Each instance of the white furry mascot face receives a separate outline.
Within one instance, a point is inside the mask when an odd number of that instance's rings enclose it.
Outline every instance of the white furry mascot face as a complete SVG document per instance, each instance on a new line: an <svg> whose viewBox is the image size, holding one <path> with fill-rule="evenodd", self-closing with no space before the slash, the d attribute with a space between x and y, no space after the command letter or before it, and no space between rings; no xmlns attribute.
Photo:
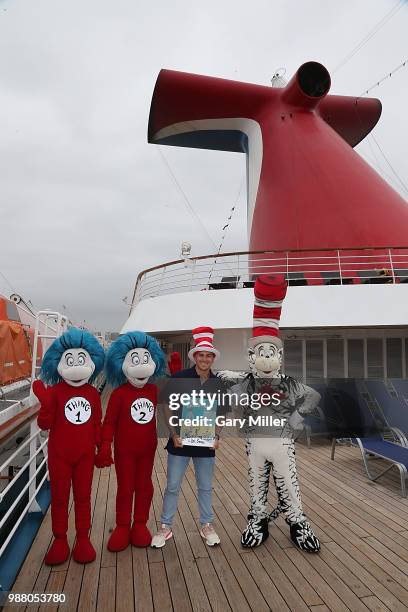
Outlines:
<svg viewBox="0 0 408 612"><path fill-rule="evenodd" d="M251 341L248 348L248 360L250 369L254 377L259 378L270 378L275 379L280 377L281 371L283 352L282 346L279 347L278 342L264 341L252 345Z"/></svg>
<svg viewBox="0 0 408 612"><path fill-rule="evenodd" d="M139 388L143 387L154 373L156 369L156 364L152 357L150 352L145 348L136 348L131 350L127 353L123 362L122 369L123 373L128 381L134 386Z"/></svg>
<svg viewBox="0 0 408 612"><path fill-rule="evenodd" d="M95 365L88 351L83 348L73 348L64 351L57 367L58 373L65 382L71 386L75 387L79 387L87 383L92 376L95 370Z"/></svg>

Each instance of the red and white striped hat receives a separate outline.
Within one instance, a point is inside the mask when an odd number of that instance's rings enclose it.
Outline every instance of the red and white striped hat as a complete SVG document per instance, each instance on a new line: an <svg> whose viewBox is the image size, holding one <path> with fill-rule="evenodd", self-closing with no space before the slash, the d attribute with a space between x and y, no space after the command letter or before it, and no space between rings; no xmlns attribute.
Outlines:
<svg viewBox="0 0 408 612"><path fill-rule="evenodd" d="M253 337L249 339L248 343L251 348L263 342L271 342L282 348L283 344L279 336L279 328L282 304L287 292L287 281L283 275L262 275L257 278L254 287L255 298L253 316Z"/></svg>
<svg viewBox="0 0 408 612"><path fill-rule="evenodd" d="M194 347L189 350L188 356L192 362L194 361L193 357L195 353L203 351L211 353L215 355L215 360L220 356L219 352L213 345L214 330L210 327L202 326L203 327L198 327L192 330L192 333L195 345Z"/></svg>

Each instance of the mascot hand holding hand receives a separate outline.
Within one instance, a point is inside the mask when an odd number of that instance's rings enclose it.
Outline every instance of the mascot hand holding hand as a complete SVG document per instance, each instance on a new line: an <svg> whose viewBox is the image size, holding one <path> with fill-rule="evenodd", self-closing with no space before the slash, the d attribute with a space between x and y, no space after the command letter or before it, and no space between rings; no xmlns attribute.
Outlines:
<svg viewBox="0 0 408 612"><path fill-rule="evenodd" d="M55 565L63 563L68 559L70 551L67 539L69 497L72 484L75 509L76 541L73 551L73 559L80 563L87 563L95 560L96 554L89 537L91 522L91 491L96 448L101 443L101 405L99 393L90 383L103 368L105 355L104 350L93 335L83 330L71 328L53 342L44 355L40 374L41 380L33 381L33 391L39 400L41 405L37 420L38 426L43 430L49 430L48 453L48 463L51 492L51 515L54 540L45 558L46 565ZM50 385L46 388L42 381Z"/></svg>
<svg viewBox="0 0 408 612"><path fill-rule="evenodd" d="M241 536L241 546L253 548L262 544L269 536L268 523L282 513L290 528L291 539L298 548L307 552L319 552L320 544L303 512L296 468L294 433L301 430L305 415L315 410L320 400L320 394L313 389L294 379L281 373L283 344L278 335L282 304L287 290L285 277L263 275L256 279L254 290L255 295L253 336L248 343L248 357L250 373L218 372L219 376L225 380L241 379L229 391L254 398L254 409L249 406L243 409L247 424L245 431L251 506L246 527ZM261 428L251 425L252 419L261 413L265 417L280 418L283 424L281 428ZM271 512L266 511L271 470L274 480L278 501L277 507ZM271 401L259 411L259 394L269 394Z"/></svg>
<svg viewBox="0 0 408 612"><path fill-rule="evenodd" d="M114 440L114 460L117 477L116 526L110 537L107 546L110 551L117 552L126 548L130 544L140 547L150 546L151 536L147 524L153 493L152 474L154 458L157 445L156 420L155 412L158 393L157 386L148 382L150 377L163 375L165 368L165 357L156 339L139 331L124 333L112 344L107 354L106 367L106 380L115 388L110 397L102 429L102 444L96 460L98 466L108 466L112 462L111 445ZM133 524L131 528L132 506L133 504Z"/></svg>

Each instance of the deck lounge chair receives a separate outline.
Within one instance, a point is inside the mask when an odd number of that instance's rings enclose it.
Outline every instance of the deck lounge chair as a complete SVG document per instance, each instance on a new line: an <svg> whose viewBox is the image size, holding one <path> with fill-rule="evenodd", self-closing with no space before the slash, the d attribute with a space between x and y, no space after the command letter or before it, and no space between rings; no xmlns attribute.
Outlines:
<svg viewBox="0 0 408 612"><path fill-rule="evenodd" d="M395 467L399 470L400 474L401 490L401 496L407 497L406 486L406 481L408 477L408 447L385 440L381 438L356 438L355 441L359 446L366 471L368 477L371 481L375 481ZM390 465L379 473L375 475L370 471L369 461L374 458L380 458L390 463ZM332 452L331 459L334 460L334 456L336 439L332 440Z"/></svg>
<svg viewBox="0 0 408 612"><path fill-rule="evenodd" d="M395 466L400 473L402 495L406 498L406 482L408 471L408 441L402 430L396 427L394 422L385 416L380 403L374 392L374 385L369 381L342 381L333 381L333 388L330 393L337 406L337 410L342 416L346 424L345 428L340 419L331 419L337 427L333 427L331 431L332 443L331 459L334 460L335 448L339 438L347 438L350 443L358 445L362 454L363 462L369 479L375 481ZM370 469L369 462L371 458L380 458L390 462L389 466L378 474L374 475ZM349 435L344 435L341 430L346 432L349 427ZM378 381L383 387L384 381ZM333 409L331 416L334 416Z"/></svg>
<svg viewBox="0 0 408 612"><path fill-rule="evenodd" d="M377 403L386 420L392 427L397 428L408 438L408 380L398 379L393 379L381 380L368 380L364 381L366 394L370 396L371 400Z"/></svg>

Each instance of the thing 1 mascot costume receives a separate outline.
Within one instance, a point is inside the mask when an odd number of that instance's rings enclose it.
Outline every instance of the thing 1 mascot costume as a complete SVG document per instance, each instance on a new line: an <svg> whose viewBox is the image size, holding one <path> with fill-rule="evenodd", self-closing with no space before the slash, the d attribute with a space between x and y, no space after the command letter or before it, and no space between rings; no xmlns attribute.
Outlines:
<svg viewBox="0 0 408 612"><path fill-rule="evenodd" d="M63 563L68 559L70 551L67 539L69 497L72 483L75 511L76 541L73 551L73 559L80 563L87 563L95 560L96 554L89 537L91 518L91 493L96 447L101 443L101 408L100 397L97 389L90 384L103 368L105 353L94 336L83 330L71 328L53 342L45 354L41 368L40 379L33 382L33 391L40 401L41 405L37 420L40 429L49 430L48 453L48 463L51 492L51 512L54 540L45 558L45 564L54 565ZM50 385L46 388L42 381Z"/></svg>
<svg viewBox="0 0 408 612"><path fill-rule="evenodd" d="M283 350L283 344L278 335L282 303L286 295L287 283L283 276L263 276L257 278L254 288L255 295L253 336L248 343L248 359L251 373L239 376L240 381L230 388L231 392L249 396L262 393L270 394L271 400L270 405L258 411L249 407L244 409L245 417L254 416L260 413L264 416L285 419L281 429L261 431L249 426L245 430L247 455L249 467L250 501L251 505L247 525L241 536L242 547L257 547L269 537L268 523L282 513L290 528L291 539L299 549L309 552L319 552L320 544L303 512L296 469L295 448L293 437L294 431L301 429L304 416L315 409L321 396L313 389L281 373ZM271 513L267 511L267 501L271 470L278 498L278 505ZM234 378L234 372L219 372L220 376L225 379Z"/></svg>
<svg viewBox="0 0 408 612"><path fill-rule="evenodd" d="M110 537L107 546L110 551L116 552L125 549L130 543L135 546L144 547L149 546L152 538L147 524L153 493L152 474L154 458L157 444L156 422L157 386L148 382L150 377L163 375L165 368L165 357L158 343L154 338L138 330L121 335L111 346L108 352L106 362L106 380L115 388L110 397L102 429L102 443L96 463L99 468L112 464L111 445L114 440L114 460L117 477L116 526ZM132 506L133 504L133 525L131 528Z"/></svg>

